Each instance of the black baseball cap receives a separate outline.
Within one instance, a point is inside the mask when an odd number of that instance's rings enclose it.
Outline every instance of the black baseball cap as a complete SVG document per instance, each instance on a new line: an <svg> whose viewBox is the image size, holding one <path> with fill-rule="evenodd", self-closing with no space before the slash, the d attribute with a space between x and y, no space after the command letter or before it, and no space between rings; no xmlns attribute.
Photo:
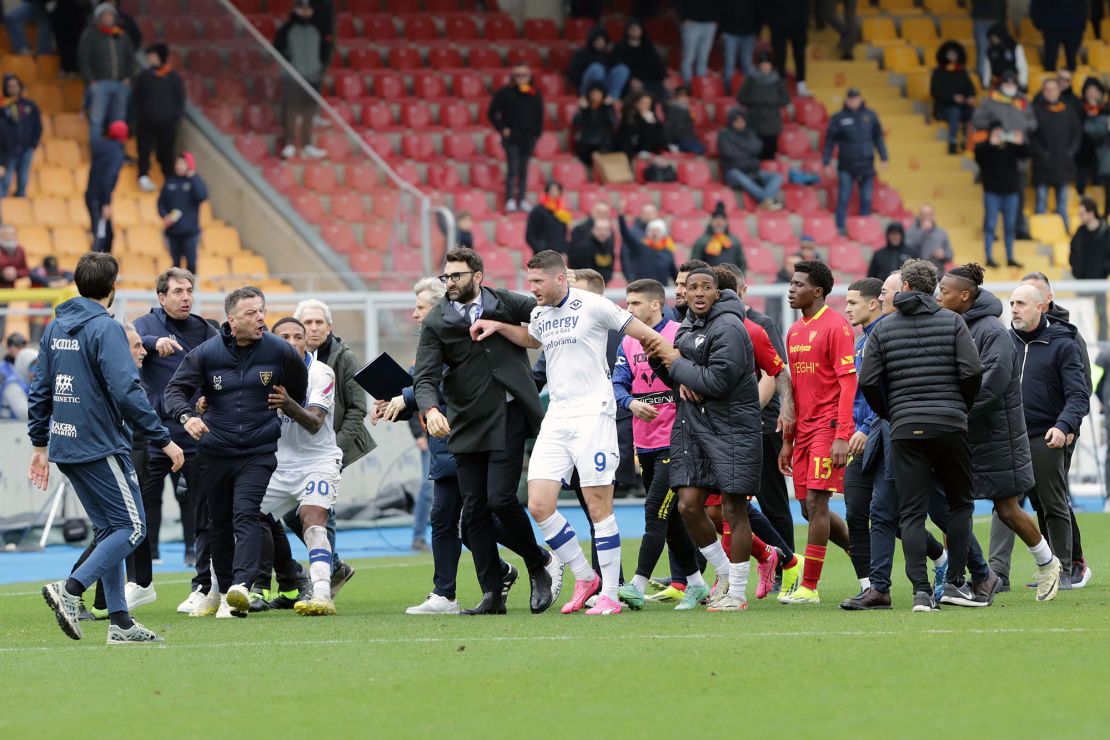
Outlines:
<svg viewBox="0 0 1110 740"><path fill-rule="evenodd" d="M21 333L15 332L8 336L6 343L6 347L23 347L27 345L28 341Z"/></svg>
<svg viewBox="0 0 1110 740"><path fill-rule="evenodd" d="M846 97L860 97L861 93L860 89L856 87L849 87L846 92Z"/></svg>

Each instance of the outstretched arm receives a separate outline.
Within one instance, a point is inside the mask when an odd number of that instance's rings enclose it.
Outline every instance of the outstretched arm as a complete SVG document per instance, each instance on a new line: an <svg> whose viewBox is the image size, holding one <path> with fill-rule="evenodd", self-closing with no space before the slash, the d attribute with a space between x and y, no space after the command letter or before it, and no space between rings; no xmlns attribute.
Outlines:
<svg viewBox="0 0 1110 740"><path fill-rule="evenodd" d="M470 335L473 340L480 342L496 334L500 334L514 344L527 349L535 349L541 347L540 342L530 335L527 326L510 324L491 320L480 319L472 324L470 328Z"/></svg>

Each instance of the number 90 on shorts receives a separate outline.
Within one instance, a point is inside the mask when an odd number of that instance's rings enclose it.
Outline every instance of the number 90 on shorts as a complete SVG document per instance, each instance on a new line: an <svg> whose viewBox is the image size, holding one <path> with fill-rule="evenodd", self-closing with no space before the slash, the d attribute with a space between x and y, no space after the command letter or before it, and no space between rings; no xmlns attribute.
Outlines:
<svg viewBox="0 0 1110 740"><path fill-rule="evenodd" d="M590 417L560 418L546 417L542 425L529 464L528 480L570 481L575 469L579 474L580 484L584 487L612 485L620 460L614 416L605 415Z"/></svg>
<svg viewBox="0 0 1110 740"><path fill-rule="evenodd" d="M315 506L332 510L336 502L338 494L339 473L335 468L304 471L274 471L262 503L262 513L279 516L299 506Z"/></svg>

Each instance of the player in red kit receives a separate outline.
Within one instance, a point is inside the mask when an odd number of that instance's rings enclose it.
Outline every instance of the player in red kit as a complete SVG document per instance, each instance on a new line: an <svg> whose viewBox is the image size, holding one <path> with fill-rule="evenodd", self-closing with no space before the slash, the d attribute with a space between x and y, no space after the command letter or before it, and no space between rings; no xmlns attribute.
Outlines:
<svg viewBox="0 0 1110 740"><path fill-rule="evenodd" d="M831 496L844 491L844 471L848 458L848 441L854 431L853 404L857 386L854 359L854 334L847 320L827 306L825 301L833 286L833 274L823 262L799 261L789 285L788 299L791 307L803 313L787 334L787 347L797 420L794 437L785 439L779 458L780 471L793 477L795 493L810 524L801 583L791 592L783 591L778 600L786 604L820 604L817 588L829 540L848 550L848 534L846 522L828 509Z"/></svg>

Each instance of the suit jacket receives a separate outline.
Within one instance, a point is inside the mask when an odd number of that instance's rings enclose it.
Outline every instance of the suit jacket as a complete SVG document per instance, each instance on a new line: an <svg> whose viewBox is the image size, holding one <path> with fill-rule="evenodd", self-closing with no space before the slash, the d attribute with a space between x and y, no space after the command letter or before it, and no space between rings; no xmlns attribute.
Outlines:
<svg viewBox="0 0 1110 740"><path fill-rule="evenodd" d="M537 432L543 417L543 411L533 378L527 352L499 334L480 342L471 341L467 320L445 298L427 314L422 326L415 364L414 390L420 413L425 414L430 408L442 406L439 396L441 380L447 407L438 409L446 415L451 428L448 448L453 454L498 451L504 448L506 433L506 392L519 404L527 417L533 437ZM482 287L482 318L513 324L527 324L537 302L530 296L524 296L504 290Z"/></svg>

